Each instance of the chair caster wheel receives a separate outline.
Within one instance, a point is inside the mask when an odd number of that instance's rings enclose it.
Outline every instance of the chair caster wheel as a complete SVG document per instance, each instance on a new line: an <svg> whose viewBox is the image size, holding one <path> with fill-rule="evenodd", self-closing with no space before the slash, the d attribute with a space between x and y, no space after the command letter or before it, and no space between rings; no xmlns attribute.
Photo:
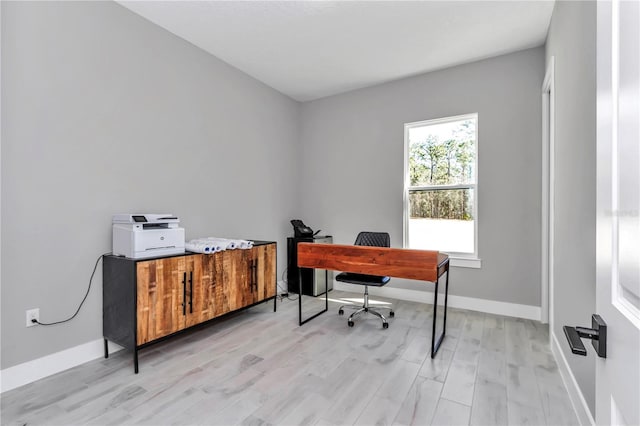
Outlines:
<svg viewBox="0 0 640 426"><path fill-rule="evenodd" d="M354 326L354 322L352 321L348 321L348 325L349 327L353 327Z"/></svg>
<svg viewBox="0 0 640 426"><path fill-rule="evenodd" d="M394 317L395 315L394 311L390 311L389 315L390 317Z"/></svg>
<svg viewBox="0 0 640 426"><path fill-rule="evenodd" d="M387 329L388 327L388 323L383 323L383 329Z"/></svg>
<svg viewBox="0 0 640 426"><path fill-rule="evenodd" d="M338 313L339 315L343 315L344 314L344 310L343 309L339 309Z"/></svg>

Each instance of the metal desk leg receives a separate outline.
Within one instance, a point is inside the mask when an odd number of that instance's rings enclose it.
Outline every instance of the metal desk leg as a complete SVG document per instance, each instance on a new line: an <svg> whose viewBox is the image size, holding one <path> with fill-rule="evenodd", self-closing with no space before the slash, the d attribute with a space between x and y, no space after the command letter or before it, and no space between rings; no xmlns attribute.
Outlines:
<svg viewBox="0 0 640 426"><path fill-rule="evenodd" d="M443 338L446 331L447 308L448 296L449 273L449 265L448 261L446 265L446 269L445 292L444 312L443 325Z"/></svg>
<svg viewBox="0 0 640 426"><path fill-rule="evenodd" d="M299 326L303 325L302 318L302 275L301 268L298 268L298 290L299 320Z"/></svg>
<svg viewBox="0 0 640 426"><path fill-rule="evenodd" d="M302 268L299 268L298 276L299 276L298 284L299 284L298 294L299 306L299 326L300 326L322 314L328 311L328 282L326 283L325 294L325 308L321 311L302 321ZM326 271L326 278L328 278L328 271Z"/></svg>
<svg viewBox="0 0 640 426"><path fill-rule="evenodd" d="M328 293L329 289L328 276L328 270L325 270L325 311L328 311Z"/></svg>
<svg viewBox="0 0 640 426"><path fill-rule="evenodd" d="M447 313L448 293L449 271L449 262L447 261L445 268L446 279L445 282L445 296L444 303L443 326L443 330L441 335L436 339L435 332L436 334L437 306L438 289L439 281L440 277L438 277L435 283L434 302L434 313L432 329L431 357L434 358L445 336L446 332L446 321Z"/></svg>
<svg viewBox="0 0 640 426"><path fill-rule="evenodd" d="M438 287L439 282L439 278L436 279L435 285L433 307L432 331L431 352L431 358L434 358L436 351L437 351L436 346L436 333L437 311ZM438 339L438 347L440 342L440 339Z"/></svg>

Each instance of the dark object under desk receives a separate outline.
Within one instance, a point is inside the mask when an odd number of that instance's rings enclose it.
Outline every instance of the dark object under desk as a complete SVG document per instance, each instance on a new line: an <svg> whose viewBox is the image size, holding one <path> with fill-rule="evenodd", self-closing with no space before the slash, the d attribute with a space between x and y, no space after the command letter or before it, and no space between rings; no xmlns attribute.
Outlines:
<svg viewBox="0 0 640 426"><path fill-rule="evenodd" d="M287 289L289 293L301 294L312 296L318 296L324 294L327 288L333 290L333 271L329 271L306 269L299 270L297 263L297 244L301 242L306 242L318 244L331 244L333 240L331 235L324 236L300 237L287 237ZM302 287L300 290L300 283L302 283Z"/></svg>

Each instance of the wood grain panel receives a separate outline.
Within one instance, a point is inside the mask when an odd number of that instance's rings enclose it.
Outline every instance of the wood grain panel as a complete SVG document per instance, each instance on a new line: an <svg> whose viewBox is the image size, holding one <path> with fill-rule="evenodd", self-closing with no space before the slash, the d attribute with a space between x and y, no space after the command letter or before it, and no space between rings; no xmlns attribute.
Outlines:
<svg viewBox="0 0 640 426"><path fill-rule="evenodd" d="M229 311L228 304L225 311L224 295L223 290L224 286L223 265L223 253L219 252L211 255L202 255L202 263L203 261L201 282L203 287L203 300L208 304L207 315L202 317L204 321L221 315Z"/></svg>
<svg viewBox="0 0 640 426"><path fill-rule="evenodd" d="M274 296L276 285L275 244L256 246L249 250L229 250L211 255L194 254L147 261L137 262L137 284L138 288L137 313L137 344L140 345L235 310ZM255 264L255 273L250 267ZM183 302L186 308L183 315ZM182 282L186 276L186 284Z"/></svg>
<svg viewBox="0 0 640 426"><path fill-rule="evenodd" d="M185 271L185 256L167 258L141 262L137 262L137 291L138 295L137 308L138 313L137 336L137 344L140 345L180 330L185 327L185 316L182 309L183 297L183 275Z"/></svg>
<svg viewBox="0 0 640 426"><path fill-rule="evenodd" d="M225 301L230 311L238 309L246 306L247 292L249 292L249 275L248 250L227 250L223 252L224 254L224 283L225 281L224 293Z"/></svg>
<svg viewBox="0 0 640 426"><path fill-rule="evenodd" d="M150 297L155 285L155 268L150 268L154 261L148 261L146 262L138 262L136 266L137 268L136 274L137 278L137 302L136 307L137 315L136 346L145 343L151 340L149 337L150 305ZM150 277L153 272L154 277Z"/></svg>
<svg viewBox="0 0 640 426"><path fill-rule="evenodd" d="M298 243L298 266L306 268L326 269L366 274L429 281L436 281L438 274L438 265L448 257L436 251L406 249L332 244Z"/></svg>
<svg viewBox="0 0 640 426"><path fill-rule="evenodd" d="M259 292L259 300L261 300L276 296L277 269L276 260L276 244L264 245L263 255L261 259L262 263L258 269L262 274L262 279L263 290Z"/></svg>
<svg viewBox="0 0 640 426"><path fill-rule="evenodd" d="M274 276L275 244L258 246L253 248L256 265L255 280L256 280L254 290L254 302L263 300L274 295L275 287L274 283L275 275Z"/></svg>
<svg viewBox="0 0 640 426"><path fill-rule="evenodd" d="M219 304L221 312L225 313L231 310L231 290L229 285L231 277L231 263L232 257L226 252L228 251L219 252L222 256L222 280L220 290L220 299L215 303Z"/></svg>

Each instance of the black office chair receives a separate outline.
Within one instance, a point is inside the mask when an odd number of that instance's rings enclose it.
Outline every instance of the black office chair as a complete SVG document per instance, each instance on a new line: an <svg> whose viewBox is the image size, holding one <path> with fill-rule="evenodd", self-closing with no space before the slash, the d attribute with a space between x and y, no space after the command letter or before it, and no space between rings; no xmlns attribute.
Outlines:
<svg viewBox="0 0 640 426"><path fill-rule="evenodd" d="M348 321L349 327L354 327L354 317L364 312L368 312L379 317L382 321L383 328L388 328L388 324L386 318L377 310L382 309L389 309L389 316L393 318L394 312L392 307L381 307L371 308L369 305L369 299L368 286L375 286L380 287L385 285L390 281L390 277L386 276L378 276L362 274L344 272L339 274L334 278L338 281L365 286L364 299L363 307L359 308L355 305L344 305L339 308L338 315L344 315L344 308L356 308L357 310L349 316ZM364 246L390 247L390 237L388 233L384 232L360 232L356 238L355 245Z"/></svg>

